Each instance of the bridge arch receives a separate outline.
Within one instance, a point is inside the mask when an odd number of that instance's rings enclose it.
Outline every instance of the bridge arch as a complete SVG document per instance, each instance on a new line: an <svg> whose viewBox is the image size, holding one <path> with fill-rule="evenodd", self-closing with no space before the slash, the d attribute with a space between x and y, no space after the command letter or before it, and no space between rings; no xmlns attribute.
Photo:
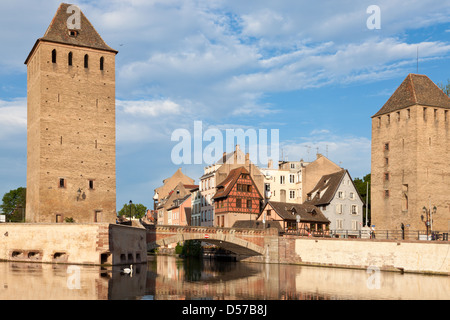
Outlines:
<svg viewBox="0 0 450 320"><path fill-rule="evenodd" d="M161 246L182 242L189 240L196 240L203 241L214 244L239 255L248 256L260 256L265 255L266 251L264 238L274 232L270 229L263 230L261 229L242 229L226 228L204 227L182 226L151 226L147 225L147 249L151 250Z"/></svg>

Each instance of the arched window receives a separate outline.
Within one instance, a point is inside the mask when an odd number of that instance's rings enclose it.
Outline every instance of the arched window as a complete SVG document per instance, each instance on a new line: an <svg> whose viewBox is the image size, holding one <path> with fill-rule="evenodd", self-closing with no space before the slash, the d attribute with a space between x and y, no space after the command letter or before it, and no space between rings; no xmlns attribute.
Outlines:
<svg viewBox="0 0 450 320"><path fill-rule="evenodd" d="M88 68L89 66L89 56L86 54L84 57L84 68Z"/></svg>
<svg viewBox="0 0 450 320"><path fill-rule="evenodd" d="M71 66L73 65L73 53L71 52L69 52L68 57L68 65Z"/></svg>
<svg viewBox="0 0 450 320"><path fill-rule="evenodd" d="M56 49L53 49L52 52L52 63L56 63L56 58L57 54L56 53Z"/></svg>
<svg viewBox="0 0 450 320"><path fill-rule="evenodd" d="M104 69L104 57L101 57L100 60L100 70L103 71Z"/></svg>

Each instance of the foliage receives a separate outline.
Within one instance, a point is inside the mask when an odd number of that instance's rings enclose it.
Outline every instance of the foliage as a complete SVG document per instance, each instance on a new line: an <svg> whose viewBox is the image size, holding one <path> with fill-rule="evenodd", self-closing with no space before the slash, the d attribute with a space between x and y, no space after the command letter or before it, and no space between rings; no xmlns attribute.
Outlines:
<svg viewBox="0 0 450 320"><path fill-rule="evenodd" d="M203 254L202 250L201 241L191 240L186 240L183 245L181 255L187 257L199 257Z"/></svg>
<svg viewBox="0 0 450 320"><path fill-rule="evenodd" d="M67 217L63 220L67 223L74 223L74 219L71 217Z"/></svg>
<svg viewBox="0 0 450 320"><path fill-rule="evenodd" d="M359 178L355 178L354 181L355 186L363 201L366 203L368 202L368 217L370 222L371 212L370 200L371 184L371 175L370 173L366 175L361 179ZM369 187L368 190L369 193L367 195L367 183ZM364 219L363 223L365 224L366 221Z"/></svg>
<svg viewBox="0 0 450 320"><path fill-rule="evenodd" d="M136 204L132 203L130 209L130 204L124 204L123 208L118 212L118 216L123 216L129 219L130 215L138 219L144 217L147 211L147 207L141 204Z"/></svg>
<svg viewBox="0 0 450 320"><path fill-rule="evenodd" d="M6 216L7 221L16 222L20 222L24 221L26 206L26 188L20 187L16 189L11 190L4 195L2 199L2 203L0 206L0 208Z"/></svg>
<svg viewBox="0 0 450 320"><path fill-rule="evenodd" d="M444 86L444 83L439 83L437 84L440 89L447 95L450 97L450 78L449 80L448 78L446 86L445 84Z"/></svg>

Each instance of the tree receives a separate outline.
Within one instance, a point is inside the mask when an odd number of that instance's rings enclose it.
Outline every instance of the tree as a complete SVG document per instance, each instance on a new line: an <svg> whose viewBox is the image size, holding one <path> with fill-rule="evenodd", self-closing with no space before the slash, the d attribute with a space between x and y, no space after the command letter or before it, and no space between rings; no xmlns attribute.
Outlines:
<svg viewBox="0 0 450 320"><path fill-rule="evenodd" d="M25 216L26 204L26 188L20 187L10 191L4 194L0 208L6 216L6 221L16 222L20 222L24 221Z"/></svg>
<svg viewBox="0 0 450 320"><path fill-rule="evenodd" d="M133 204L135 203L131 204L131 214L130 211L130 204L124 204L122 208L118 213L119 216L123 216L127 218L131 216L137 218L141 218L145 215L147 211L147 207L141 204Z"/></svg>
<svg viewBox="0 0 450 320"><path fill-rule="evenodd" d="M450 78L449 80L448 78L446 86L445 84L444 86L444 83L439 83L437 84L440 89L447 95L450 97Z"/></svg>
<svg viewBox="0 0 450 320"><path fill-rule="evenodd" d="M367 218L370 223L371 217L370 195L371 181L371 175L370 173L366 175L361 179L359 178L355 178L354 181L355 186L358 192L365 203L368 204L367 209L367 213L363 222L364 225L366 225ZM367 186L368 188L369 193L367 193Z"/></svg>

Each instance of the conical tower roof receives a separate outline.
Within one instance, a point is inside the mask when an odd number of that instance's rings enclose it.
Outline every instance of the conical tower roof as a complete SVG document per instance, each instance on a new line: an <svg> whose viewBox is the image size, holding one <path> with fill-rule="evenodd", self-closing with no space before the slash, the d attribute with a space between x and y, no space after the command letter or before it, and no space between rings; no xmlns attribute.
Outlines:
<svg viewBox="0 0 450 320"><path fill-rule="evenodd" d="M81 10L79 10L80 16L80 20L79 29L69 29L68 20L72 23L72 17L77 13L71 8L72 4L61 3L55 15L45 33L43 37L37 40L25 63L26 64L35 48L40 41L52 42L57 43L89 48L118 53L118 51L113 49L107 45ZM70 34L70 31L75 31L75 33Z"/></svg>
<svg viewBox="0 0 450 320"><path fill-rule="evenodd" d="M417 105L439 107L450 109L450 98L432 81L426 75L413 74L409 74L389 99L377 113L373 117L393 112L410 106Z"/></svg>

